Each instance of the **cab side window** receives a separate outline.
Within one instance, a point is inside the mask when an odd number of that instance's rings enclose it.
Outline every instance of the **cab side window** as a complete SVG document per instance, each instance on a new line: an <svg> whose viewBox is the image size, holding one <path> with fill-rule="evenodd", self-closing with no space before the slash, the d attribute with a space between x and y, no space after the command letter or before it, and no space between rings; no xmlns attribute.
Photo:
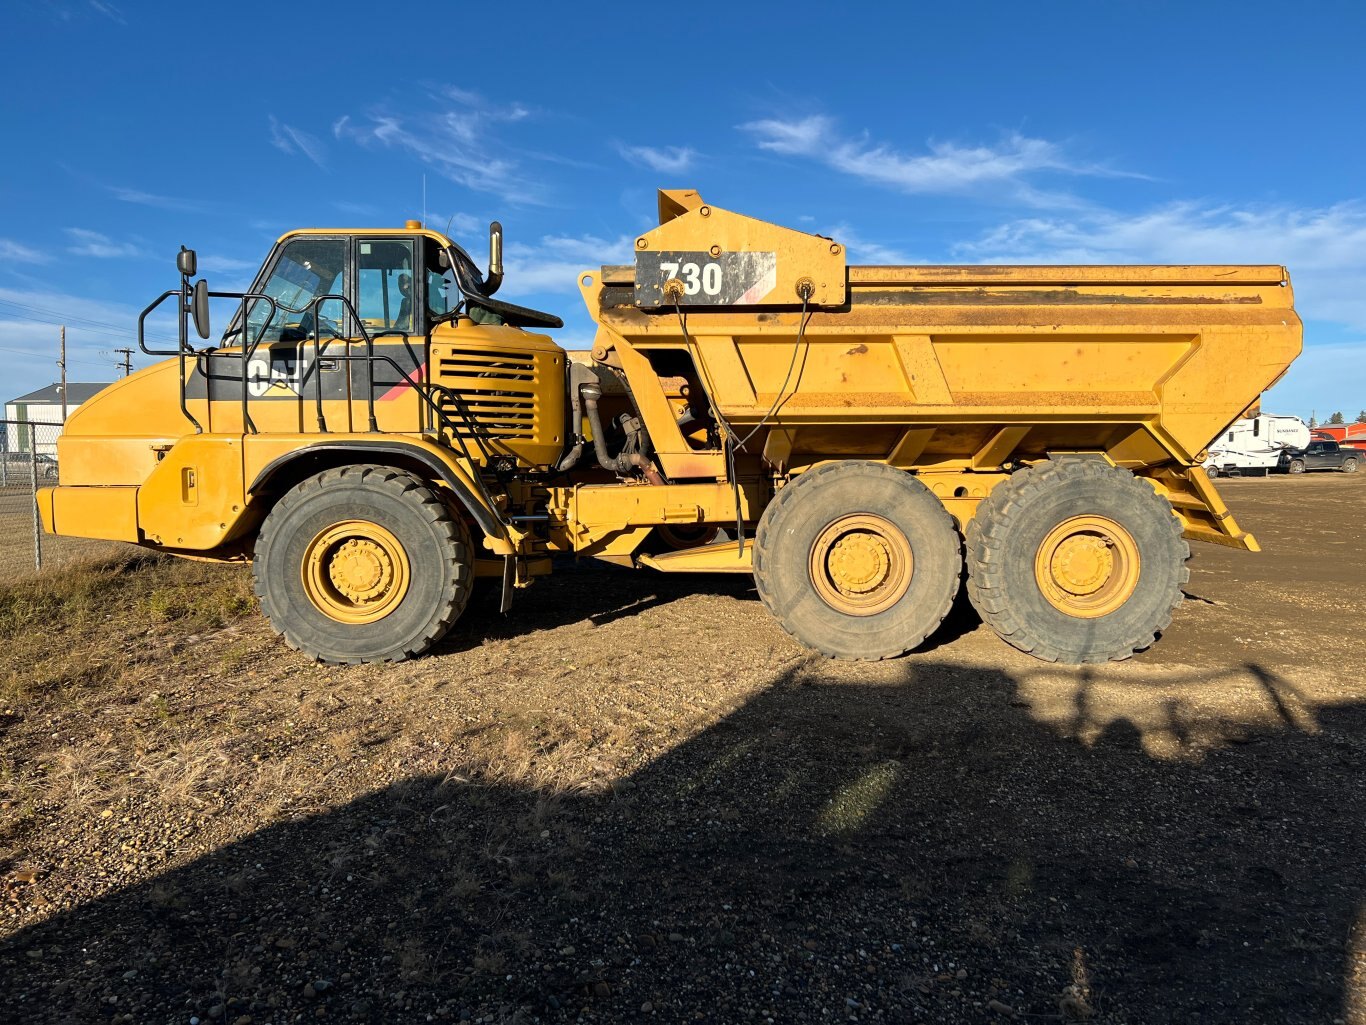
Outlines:
<svg viewBox="0 0 1366 1025"><path fill-rule="evenodd" d="M338 299L315 302L321 296L342 294L347 254L347 243L340 239L297 238L285 245L265 281L253 290L274 298L276 306L258 299L251 303L247 316L248 342L305 341L316 331L320 339L341 335L345 305Z"/></svg>
<svg viewBox="0 0 1366 1025"><path fill-rule="evenodd" d="M460 293L456 285L453 272L448 265L443 267L441 259L441 251L433 241L427 242L426 280L426 302L429 318L434 319L443 316L455 308L460 299Z"/></svg>
<svg viewBox="0 0 1366 1025"><path fill-rule="evenodd" d="M362 240L358 242L358 312L368 332L394 330L417 334L422 326L414 323L414 240L384 240Z"/></svg>

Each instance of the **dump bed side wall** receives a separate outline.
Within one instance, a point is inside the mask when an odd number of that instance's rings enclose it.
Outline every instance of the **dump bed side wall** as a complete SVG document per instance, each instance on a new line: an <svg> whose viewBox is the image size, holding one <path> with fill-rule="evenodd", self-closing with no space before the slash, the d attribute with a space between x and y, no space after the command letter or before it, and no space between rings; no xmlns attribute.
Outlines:
<svg viewBox="0 0 1366 1025"><path fill-rule="evenodd" d="M1027 458L1065 449L1100 450L1133 467L1173 461L1187 464L1281 375L1300 349L1301 329L1283 267L917 268L851 267L847 304L810 313L798 347L801 311L732 308L647 312L634 306L626 268L606 268L583 292L601 328L596 351L684 346L691 352L712 398L735 426L758 423L779 403L770 421L793 429L793 452L886 458L911 427L933 431L919 448L922 461L972 460L1005 427L1024 427L1009 454Z"/></svg>

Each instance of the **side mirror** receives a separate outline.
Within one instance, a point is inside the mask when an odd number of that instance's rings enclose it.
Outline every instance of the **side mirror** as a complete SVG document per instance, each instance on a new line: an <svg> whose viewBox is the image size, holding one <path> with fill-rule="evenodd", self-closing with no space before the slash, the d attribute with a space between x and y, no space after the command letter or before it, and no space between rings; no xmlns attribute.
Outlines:
<svg viewBox="0 0 1366 1025"><path fill-rule="evenodd" d="M192 302L192 315L196 330L202 339L208 339L210 335L209 304L209 291L207 283L203 278L194 284ZM190 264L194 263L194 253L190 251Z"/></svg>
<svg viewBox="0 0 1366 1025"><path fill-rule="evenodd" d="M185 248L183 244L177 257L177 266L180 274L186 277L193 277L197 271L197 260L196 251Z"/></svg>
<svg viewBox="0 0 1366 1025"><path fill-rule="evenodd" d="M503 246L503 230L499 221L493 221L490 225L489 235L490 251L488 271L485 280L485 295L490 296L495 292L501 284L503 276L503 264L502 260Z"/></svg>

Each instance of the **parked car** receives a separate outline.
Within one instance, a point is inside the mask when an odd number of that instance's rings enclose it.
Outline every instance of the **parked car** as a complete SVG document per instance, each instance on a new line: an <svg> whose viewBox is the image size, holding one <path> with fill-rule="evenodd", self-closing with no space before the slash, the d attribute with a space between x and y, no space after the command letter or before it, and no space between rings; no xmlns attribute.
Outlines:
<svg viewBox="0 0 1366 1025"><path fill-rule="evenodd" d="M28 481L36 465L37 479L50 481L58 479L58 463L53 457L41 453L33 457L27 451L9 451L0 454L0 481L11 486Z"/></svg>
<svg viewBox="0 0 1366 1025"><path fill-rule="evenodd" d="M1323 470L1336 470L1346 473L1355 473L1366 454L1355 449L1342 447L1336 441L1314 440L1301 449L1289 448L1281 453L1278 469L1293 474Z"/></svg>

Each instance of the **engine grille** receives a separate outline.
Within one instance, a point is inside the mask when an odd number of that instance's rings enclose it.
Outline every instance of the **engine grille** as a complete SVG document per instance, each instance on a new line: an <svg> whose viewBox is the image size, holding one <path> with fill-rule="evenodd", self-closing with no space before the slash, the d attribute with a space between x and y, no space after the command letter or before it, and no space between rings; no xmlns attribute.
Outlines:
<svg viewBox="0 0 1366 1025"><path fill-rule="evenodd" d="M449 349L437 358L435 382L456 394L443 393L439 402L460 436L469 437L477 433L510 439L535 437L540 413L538 392L535 386L537 378L537 353L482 349Z"/></svg>

